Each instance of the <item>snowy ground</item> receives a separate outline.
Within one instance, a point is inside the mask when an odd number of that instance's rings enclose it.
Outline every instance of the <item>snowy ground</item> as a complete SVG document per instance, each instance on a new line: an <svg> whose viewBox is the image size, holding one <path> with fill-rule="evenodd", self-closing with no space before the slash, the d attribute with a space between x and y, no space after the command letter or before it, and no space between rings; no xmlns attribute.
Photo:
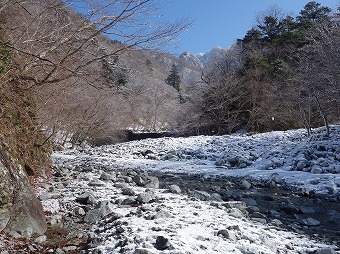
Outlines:
<svg viewBox="0 0 340 254"><path fill-rule="evenodd" d="M202 174L207 177L215 175L243 177L248 176L266 181L274 180L276 184L283 184L339 200L340 176L340 126L332 126L330 139L323 139L322 130L318 130L312 139L306 138L304 130L299 130L252 135L237 135L233 136L174 138L151 139L89 149L63 151L53 155L56 167L63 172L63 184L55 184L53 189L62 194L57 198L43 198L43 207L53 213L70 211L78 211L78 215L87 217L92 225L90 230L93 244L87 252L94 253L277 253L335 253L332 249L338 250L339 246L330 246L301 234L286 231L280 228L280 223L274 224L261 223L255 220L250 220L241 203L208 200L204 201L182 194L174 194L167 190L140 186L135 182L137 172L152 171L172 173ZM75 201L83 191L89 191L96 201L91 204L81 205ZM108 213L92 220L91 211L109 210ZM149 200L141 200L139 195L147 195ZM102 177L110 173L113 177ZM84 208L84 212L79 212L79 208Z"/></svg>

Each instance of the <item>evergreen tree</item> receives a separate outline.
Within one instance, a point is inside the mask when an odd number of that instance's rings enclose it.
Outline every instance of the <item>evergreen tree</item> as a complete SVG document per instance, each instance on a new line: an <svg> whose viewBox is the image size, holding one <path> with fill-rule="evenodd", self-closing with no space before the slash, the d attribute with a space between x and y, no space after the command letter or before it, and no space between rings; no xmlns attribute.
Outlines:
<svg viewBox="0 0 340 254"><path fill-rule="evenodd" d="M174 64L173 64L171 68L169 76L165 79L165 83L173 87L179 92L180 92L180 87L181 79L180 79L178 67Z"/></svg>

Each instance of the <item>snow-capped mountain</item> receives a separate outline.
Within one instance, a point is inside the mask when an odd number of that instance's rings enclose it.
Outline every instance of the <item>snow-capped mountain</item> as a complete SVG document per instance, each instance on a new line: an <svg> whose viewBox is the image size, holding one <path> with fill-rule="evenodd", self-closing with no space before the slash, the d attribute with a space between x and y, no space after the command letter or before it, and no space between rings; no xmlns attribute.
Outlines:
<svg viewBox="0 0 340 254"><path fill-rule="evenodd" d="M194 54L189 52L185 52L180 55L179 58L195 66L205 69L209 68L217 63L221 63L227 61L228 61L230 65L228 66L234 66L236 69L239 57L238 58L239 54L240 51L238 46L236 45L232 45L231 47L227 48L223 48L219 46L216 46L212 48L209 52L205 53Z"/></svg>

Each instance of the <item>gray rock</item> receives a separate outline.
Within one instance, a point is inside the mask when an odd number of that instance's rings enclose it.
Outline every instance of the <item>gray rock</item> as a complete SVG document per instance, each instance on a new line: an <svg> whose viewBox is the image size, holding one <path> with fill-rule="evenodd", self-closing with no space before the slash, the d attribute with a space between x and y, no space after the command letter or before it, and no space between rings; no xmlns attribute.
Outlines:
<svg viewBox="0 0 340 254"><path fill-rule="evenodd" d="M138 175L137 175L133 177L133 181L139 186L144 186L146 182L144 178Z"/></svg>
<svg viewBox="0 0 340 254"><path fill-rule="evenodd" d="M43 193L45 194L41 194L39 197L40 200L43 201L47 200L52 198L53 194L51 193Z"/></svg>
<svg viewBox="0 0 340 254"><path fill-rule="evenodd" d="M250 214L250 218L256 218L267 219L266 215L263 214L258 212L253 212L255 213Z"/></svg>
<svg viewBox="0 0 340 254"><path fill-rule="evenodd" d="M241 183L241 187L247 190L248 189L250 189L252 187L251 183L250 183L246 180L242 180Z"/></svg>
<svg viewBox="0 0 340 254"><path fill-rule="evenodd" d="M43 236L40 236L34 239L34 243L39 244L40 244L46 241L47 240L47 236L45 235L41 235Z"/></svg>
<svg viewBox="0 0 340 254"><path fill-rule="evenodd" d="M315 252L315 254L334 254L336 253L334 249L332 248L322 248L324 249L320 249Z"/></svg>
<svg viewBox="0 0 340 254"><path fill-rule="evenodd" d="M0 163L0 232L5 228L10 231L27 232L28 235L36 234L41 235L46 231L47 227L45 216L41 202L36 196L27 177L27 171L17 163L15 158L7 158L6 153L0 149L0 154L1 158ZM3 163L3 160L7 161L9 165ZM34 173L34 169L30 169ZM14 206L13 204L13 200L15 200Z"/></svg>
<svg viewBox="0 0 340 254"><path fill-rule="evenodd" d="M282 221L281 221L278 219L273 219L272 222L273 224L279 227L283 225Z"/></svg>
<svg viewBox="0 0 340 254"><path fill-rule="evenodd" d="M61 250L63 249L57 248L54 252L54 254L65 254L65 251Z"/></svg>
<svg viewBox="0 0 340 254"><path fill-rule="evenodd" d="M306 219L304 219L300 222L304 225L309 226L316 226L320 225L320 221L317 220L310 217Z"/></svg>
<svg viewBox="0 0 340 254"><path fill-rule="evenodd" d="M134 254L154 254L156 253L147 249L138 248L140 249L136 249L133 253Z"/></svg>
<svg viewBox="0 0 340 254"><path fill-rule="evenodd" d="M114 208L113 204L109 201L100 201L97 207L99 209L99 213L100 212L102 217L104 217L108 215L113 213L114 212Z"/></svg>
<svg viewBox="0 0 340 254"><path fill-rule="evenodd" d="M102 181L98 179L94 179L92 180L87 184L90 186L97 186L95 187L105 186L105 182Z"/></svg>
<svg viewBox="0 0 340 254"><path fill-rule="evenodd" d="M228 214L233 217L238 218L243 218L244 216L244 215L239 209L235 208L231 208L227 210Z"/></svg>
<svg viewBox="0 0 340 254"><path fill-rule="evenodd" d="M138 202L143 203L148 203L154 200L155 198L154 193L150 192L146 192L139 194L136 199Z"/></svg>
<svg viewBox="0 0 340 254"><path fill-rule="evenodd" d="M266 235L261 235L260 237L263 245L267 246L269 249L273 251L273 253L277 253L277 247L274 241L271 239Z"/></svg>
<svg viewBox="0 0 340 254"><path fill-rule="evenodd" d="M275 218L280 218L281 217L281 213L275 210L269 210L268 213L269 216Z"/></svg>
<svg viewBox="0 0 340 254"><path fill-rule="evenodd" d="M282 182L282 177L277 173L275 173L271 175L271 180L275 182L277 184L281 184Z"/></svg>
<svg viewBox="0 0 340 254"><path fill-rule="evenodd" d="M89 211L88 211L85 216L84 218L84 222L94 224L100 221L102 217L102 214L100 210L98 209L94 209Z"/></svg>
<svg viewBox="0 0 340 254"><path fill-rule="evenodd" d="M220 235L227 239L232 240L230 241L235 241L237 240L235 232L234 232L230 230L222 229L224 230L219 230L217 234L218 235Z"/></svg>
<svg viewBox="0 0 340 254"><path fill-rule="evenodd" d="M102 174L99 179L105 181L112 181L116 179L116 175L114 173L110 173L110 174L105 172L103 173Z"/></svg>
<svg viewBox="0 0 340 254"><path fill-rule="evenodd" d="M77 202L84 205L91 204L96 204L97 202L96 198L94 197L92 193L88 192L85 192L83 193L76 198L76 202Z"/></svg>
<svg viewBox="0 0 340 254"><path fill-rule="evenodd" d="M306 159L302 159L298 161L296 165L296 167L298 170L302 170L308 166L308 161Z"/></svg>
<svg viewBox="0 0 340 254"><path fill-rule="evenodd" d="M158 189L159 187L159 179L156 177L148 176L147 180L144 186L146 188L151 188Z"/></svg>
<svg viewBox="0 0 340 254"><path fill-rule="evenodd" d="M180 194L181 192L181 190L179 186L175 185L170 185L169 187L169 191L172 193L176 194Z"/></svg>
<svg viewBox="0 0 340 254"><path fill-rule="evenodd" d="M168 218L171 217L170 213L166 212L168 211L160 210L162 211L157 212L155 216L154 215L154 219Z"/></svg>
<svg viewBox="0 0 340 254"><path fill-rule="evenodd" d="M156 240L155 247L158 250L164 250L170 247L171 246L170 241L166 238L162 236L158 236Z"/></svg>
<svg viewBox="0 0 340 254"><path fill-rule="evenodd" d="M67 246L62 249L66 252L74 251L78 248L75 246Z"/></svg>
<svg viewBox="0 0 340 254"><path fill-rule="evenodd" d="M74 209L74 213L77 215L78 215L82 216L86 214L85 210L81 207L78 207Z"/></svg>
<svg viewBox="0 0 340 254"><path fill-rule="evenodd" d="M324 171L319 167L314 167L311 169L311 173L314 174L320 174Z"/></svg>
<svg viewBox="0 0 340 254"><path fill-rule="evenodd" d="M210 200L210 194L204 191L195 190L191 192L191 195L201 200L206 201Z"/></svg>
<svg viewBox="0 0 340 254"><path fill-rule="evenodd" d="M223 200L220 194L216 193L212 193L210 199L210 200L214 201L223 202Z"/></svg>
<svg viewBox="0 0 340 254"><path fill-rule="evenodd" d="M132 196L136 195L135 191L133 189L129 188L125 188L123 189L122 190L122 194L125 195Z"/></svg>
<svg viewBox="0 0 340 254"><path fill-rule="evenodd" d="M283 211L287 213L298 213L300 211L296 206L289 202L286 203L285 202L281 203L281 206L280 206Z"/></svg>
<svg viewBox="0 0 340 254"><path fill-rule="evenodd" d="M21 238L22 236L22 235L15 231L12 230L9 232L10 236L11 236L15 239Z"/></svg>
<svg viewBox="0 0 340 254"><path fill-rule="evenodd" d="M244 212L245 211L247 206L245 202L239 201L229 201L231 202L226 202L222 205L225 206L227 208L235 208L239 210Z"/></svg>
<svg viewBox="0 0 340 254"><path fill-rule="evenodd" d="M301 213L306 214L311 214L315 213L315 209L314 209L311 207L300 207L299 209Z"/></svg>
<svg viewBox="0 0 340 254"><path fill-rule="evenodd" d="M241 201L245 203L246 203L247 206L257 206L257 203L255 199L251 198L242 198Z"/></svg>
<svg viewBox="0 0 340 254"><path fill-rule="evenodd" d="M132 205L136 204L136 199L128 198L127 198L123 200L121 204L122 205Z"/></svg>

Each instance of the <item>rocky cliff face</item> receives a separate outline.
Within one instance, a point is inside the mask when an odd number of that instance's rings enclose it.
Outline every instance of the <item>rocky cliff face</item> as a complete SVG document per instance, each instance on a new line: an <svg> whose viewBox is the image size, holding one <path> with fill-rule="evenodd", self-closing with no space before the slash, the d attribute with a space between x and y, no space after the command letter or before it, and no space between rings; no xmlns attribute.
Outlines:
<svg viewBox="0 0 340 254"><path fill-rule="evenodd" d="M27 174L21 166L17 163L9 162L5 155L0 152L0 177L1 181L0 198L0 231L8 231L6 232L16 231L22 235L29 237L33 234L43 234L46 230L46 222L41 203L36 197L28 180Z"/></svg>

